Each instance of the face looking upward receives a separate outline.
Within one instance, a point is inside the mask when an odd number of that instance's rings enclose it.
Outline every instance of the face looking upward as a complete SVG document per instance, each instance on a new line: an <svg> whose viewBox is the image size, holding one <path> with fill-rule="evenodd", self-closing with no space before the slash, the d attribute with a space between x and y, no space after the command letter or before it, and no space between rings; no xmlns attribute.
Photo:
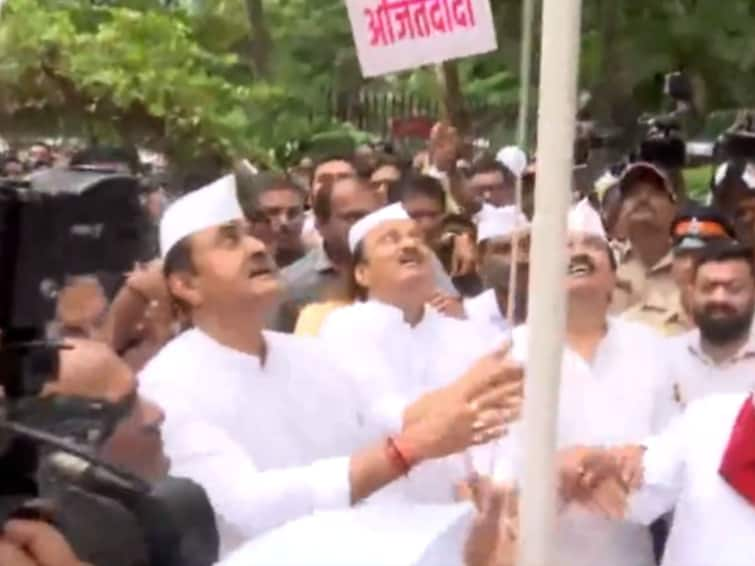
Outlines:
<svg viewBox="0 0 755 566"><path fill-rule="evenodd" d="M623 199L622 208L629 230L645 230L649 227L668 234L676 212L676 206L666 190L660 186L661 180L653 182L646 180L638 180L627 189Z"/></svg>
<svg viewBox="0 0 755 566"><path fill-rule="evenodd" d="M390 304L421 306L431 295L434 290L434 275L430 258L432 253L424 242L422 231L413 220L394 220L385 222L369 232L362 242L363 255L362 260L355 268L355 279L360 286L368 290L368 296Z"/></svg>
<svg viewBox="0 0 755 566"><path fill-rule="evenodd" d="M610 255L611 251L606 240L596 235L578 232L570 232L568 236L568 249L569 259L566 282L568 296L572 298L591 301L602 298L607 305L610 301L615 284L615 273Z"/></svg>
<svg viewBox="0 0 755 566"><path fill-rule="evenodd" d="M280 291L280 285L273 261L263 243L249 235L247 222L239 220L206 229L189 236L189 242L193 272L182 271L171 274L168 278L168 284L172 295L183 301L194 311L203 311L217 314L241 312L262 319L276 304Z"/></svg>

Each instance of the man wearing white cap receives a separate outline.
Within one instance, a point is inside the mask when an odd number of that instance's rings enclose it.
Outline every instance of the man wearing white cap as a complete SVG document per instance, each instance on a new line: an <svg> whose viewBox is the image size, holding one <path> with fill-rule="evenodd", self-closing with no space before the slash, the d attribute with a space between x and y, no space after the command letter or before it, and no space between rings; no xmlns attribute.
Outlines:
<svg viewBox="0 0 755 566"><path fill-rule="evenodd" d="M269 529L318 510L349 507L403 475L416 463L455 452L498 435L501 420L489 412L490 404L501 398L495 391L505 379L505 366L477 366L458 383L420 399L399 416L389 437L364 428L350 378L326 359L316 341L262 330L280 292L280 285L265 245L250 236L237 200L235 180L229 175L174 202L161 221L160 237L166 280L173 300L186 312L193 326L168 343L139 375L143 391L162 406L166 411L165 440L175 475L191 477L206 489L217 516L224 551Z"/></svg>
<svg viewBox="0 0 755 566"><path fill-rule="evenodd" d="M464 306L467 317L474 322L492 325L504 333L509 331L517 324L524 322L526 315L527 290L529 271L529 224L526 218L513 206L491 209L484 214L478 228L477 236L480 261L480 271L487 290L475 297L464 301ZM514 321L507 320L512 249L515 233L517 248L517 264L515 302L513 309Z"/></svg>
<svg viewBox="0 0 755 566"><path fill-rule="evenodd" d="M639 440L659 429L674 409L671 387L662 362L660 338L643 326L607 316L616 276L616 265L599 216L586 199L578 203L569 214L568 227L569 264L565 279L567 302L566 341L562 364L558 429L559 448L608 443L621 444ZM655 564L650 534L646 528L593 515L574 503L563 508L559 517L557 540L559 566L642 566ZM527 360L528 327L522 326L514 330L514 354L517 359ZM507 444L515 447L513 436Z"/></svg>
<svg viewBox="0 0 755 566"><path fill-rule="evenodd" d="M505 420L511 420L518 414L522 383L518 365L510 366L502 349L504 337L491 328L442 315L426 304L434 290L431 252L424 242L419 228L400 206L392 205L364 218L353 226L349 236L354 258L353 271L354 303L330 314L324 323L320 336L348 367L365 367L365 371L354 375L358 392L369 410L368 418L387 432L396 427L396 416L401 415L410 401L430 390L455 382L480 360L492 354L509 368L510 381L503 390L501 413ZM452 498L454 485L467 479L470 471L461 456L422 466L410 475L407 488L412 496L444 501Z"/></svg>

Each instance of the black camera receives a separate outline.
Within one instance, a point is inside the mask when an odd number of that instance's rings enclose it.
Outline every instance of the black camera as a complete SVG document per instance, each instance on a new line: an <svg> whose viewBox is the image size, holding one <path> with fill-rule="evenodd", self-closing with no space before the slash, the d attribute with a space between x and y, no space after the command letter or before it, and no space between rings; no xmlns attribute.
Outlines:
<svg viewBox="0 0 755 566"><path fill-rule="evenodd" d="M645 133L639 147L639 160L656 164L667 170L675 170L683 168L686 163L686 145L683 134L683 121L694 113L693 94L692 84L687 76L681 72L674 72L665 76L663 94L668 97L674 106L670 111L652 115L643 115L638 122L645 128Z"/></svg>
<svg viewBox="0 0 755 566"><path fill-rule="evenodd" d="M731 161L738 162L755 161L755 115L750 111L743 113L738 117L733 125L719 137L716 143L716 156L723 161Z"/></svg>
<svg viewBox="0 0 755 566"><path fill-rule="evenodd" d="M121 405L64 395L38 396L46 383L57 378L60 345L49 338L46 326L54 307L54 290L67 275L106 271L124 273L139 258L141 222L136 179L126 176L74 176L58 172L60 183L46 188L26 183L0 182L0 384L4 392L0 399L0 523L11 517L47 520L59 529L81 560L100 566L208 566L218 559L219 541L214 515L204 490L189 480L168 478L153 485L97 459L96 452L125 414ZM70 183L73 178L86 181L77 185Z"/></svg>

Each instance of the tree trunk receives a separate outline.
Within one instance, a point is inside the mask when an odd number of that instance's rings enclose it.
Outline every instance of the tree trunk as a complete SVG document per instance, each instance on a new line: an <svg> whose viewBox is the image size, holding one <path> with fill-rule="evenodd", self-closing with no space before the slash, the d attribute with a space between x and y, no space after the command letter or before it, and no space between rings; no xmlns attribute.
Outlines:
<svg viewBox="0 0 755 566"><path fill-rule="evenodd" d="M255 69L260 76L264 77L268 75L270 70L270 56L271 41L269 32L266 25L262 0L245 0L247 14L252 32L252 57Z"/></svg>

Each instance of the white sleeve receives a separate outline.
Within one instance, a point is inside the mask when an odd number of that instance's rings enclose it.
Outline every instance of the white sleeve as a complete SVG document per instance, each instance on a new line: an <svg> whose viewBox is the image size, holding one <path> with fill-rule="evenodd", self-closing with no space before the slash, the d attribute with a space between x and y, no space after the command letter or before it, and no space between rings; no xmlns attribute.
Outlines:
<svg viewBox="0 0 755 566"><path fill-rule="evenodd" d="M657 433L662 431L677 417L682 413L682 407L675 397L675 393L673 365L668 357L664 354L663 350L659 348L657 355L657 371L655 387L653 420L652 425L652 432Z"/></svg>
<svg viewBox="0 0 755 566"><path fill-rule="evenodd" d="M176 423L179 432L170 439L171 475L190 478L200 484L206 491L216 514L249 537L255 536L269 529L319 510L342 508L350 506L349 456L320 460L306 466L259 471L243 449L221 429L201 421Z"/></svg>
<svg viewBox="0 0 755 566"><path fill-rule="evenodd" d="M662 432L648 439L643 443L646 448L643 458L643 484L630 498L627 519L634 522L649 524L662 515L674 508L682 487L684 472L684 435L688 417L686 413L673 419Z"/></svg>

